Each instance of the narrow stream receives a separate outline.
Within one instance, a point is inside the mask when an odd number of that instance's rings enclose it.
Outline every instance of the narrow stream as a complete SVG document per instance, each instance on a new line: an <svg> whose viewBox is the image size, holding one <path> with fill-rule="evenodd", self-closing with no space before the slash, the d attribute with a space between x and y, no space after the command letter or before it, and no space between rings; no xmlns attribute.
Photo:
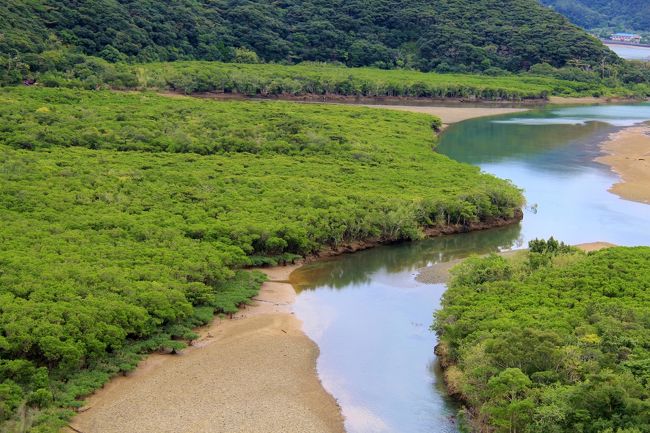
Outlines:
<svg viewBox="0 0 650 433"><path fill-rule="evenodd" d="M506 249L524 247L531 238L552 236L570 243L605 241L621 245L650 245L650 206L623 200L606 191L618 179L608 168L592 161L599 152L598 146L612 131L650 119L650 104L624 106L600 106L569 108L552 108L492 118L475 119L454 125L443 135L438 151L460 161L479 165L483 170L511 180L525 190L528 206L522 224L494 230L443 237L406 244L382 247L307 265L294 272L291 279L300 292L295 305L295 313L303 321L305 331L320 347L318 370L324 386L340 403L349 433L399 432L404 433L457 433L455 404L446 396L433 350L437 338L428 330L445 288L444 284L424 284L414 280L419 268L468 256Z"/></svg>

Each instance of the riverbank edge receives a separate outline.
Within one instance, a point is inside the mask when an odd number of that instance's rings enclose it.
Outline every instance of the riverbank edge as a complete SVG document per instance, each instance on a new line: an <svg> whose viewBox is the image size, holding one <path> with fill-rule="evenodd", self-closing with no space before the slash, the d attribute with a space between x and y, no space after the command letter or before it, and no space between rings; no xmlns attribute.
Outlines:
<svg viewBox="0 0 650 433"><path fill-rule="evenodd" d="M211 323L195 330L199 336L193 343L181 352L184 356L202 349L208 344L217 343L227 337L227 330L221 329L235 323L266 315L268 319L267 326L272 326L273 318L279 315L296 322L297 326L291 328L292 334L298 334L300 339L306 339L314 349L308 360L309 367L304 369L301 374L312 377L321 385L318 391L321 395L312 409L325 413L322 418L329 420L328 432L344 432L343 417L337 401L322 385L317 370L318 346L304 333L301 322L293 315L292 306L297 294L294 287L290 282L290 274L303 265L328 258L352 253L388 244L394 244L399 242L377 239L367 240L343 244L337 247L324 248L317 253L309 255L291 265L251 268L265 273L268 279L262 286L259 293L251 299L253 303L241 309L230 319L215 318ZM91 421L86 420L95 414L90 409L98 406L106 394L123 382L138 376L164 362L174 362L174 355L154 353L145 356L136 369L126 375L113 377L108 383L88 396L85 404L62 431L68 433L72 432L93 433L93 430L84 429ZM512 218L495 218L489 221L476 222L465 225L453 225L442 227L432 227L424 230L424 234L427 238L464 233L471 231L484 230L519 223L523 217L523 210L516 209ZM213 335L218 332L222 332L226 336L218 340L213 340ZM291 357L305 356L305 352L294 352ZM278 296L278 285L284 288L283 293ZM287 329L277 328L278 332L286 333ZM266 426L259 426L265 431ZM289 381L293 378L283 378ZM288 327L284 322L283 327Z"/></svg>
<svg viewBox="0 0 650 433"><path fill-rule="evenodd" d="M423 232L425 238L430 238L449 235L460 234L475 231L481 231L516 224L522 221L524 214L522 209L515 209L513 216L509 218L503 217L495 218L485 221L472 222L466 225L454 224L438 227L433 227L425 228ZM411 241L402 241L386 240L379 238L371 238L365 240L343 243L335 247L330 247L324 248L316 253L308 255L304 258L304 264L310 263L318 260L343 255L350 254L383 245L397 244Z"/></svg>
<svg viewBox="0 0 650 433"><path fill-rule="evenodd" d="M445 388L447 395L461 405L461 410L464 416L462 422L468 424L471 432L480 431L487 427L480 418L480 413L477 413L476 408L472 407L463 396L461 390L454 388L452 382L449 378L457 367L449 358L449 350L447 346L444 342L438 342L434 348L434 353L441 370ZM578 244L573 246L587 253L607 248L616 247L617 245L601 241L596 241L587 243ZM518 254L528 251L527 249L505 251L501 254L507 255ZM447 283L448 278L448 270L444 279L440 279L435 283ZM455 264L459 263L463 260L457 260Z"/></svg>
<svg viewBox="0 0 650 433"><path fill-rule="evenodd" d="M607 140L600 144L600 149L603 154L593 160L607 166L620 178L607 190L623 199L650 205L650 122L627 127L610 134Z"/></svg>
<svg viewBox="0 0 650 433"><path fill-rule="evenodd" d="M300 368L289 370L282 368L265 369L263 373L273 383L281 383L281 388L271 387L265 382L256 387L255 377L259 372L259 363L226 365L226 369L244 371L245 383L237 383L235 387L220 384L219 395L227 395L232 398L243 390L254 393L265 410L278 414L278 420L260 417L246 421L248 428L269 433L294 433L286 426L297 424L301 421L313 427L313 432L344 433L344 427L342 413L337 401L322 385L316 369L319 347L302 331L302 323L291 311L297 293L289 280L289 275L305 263L301 262L291 265L256 269L266 274L268 279L262 285L258 294L251 299L252 303L242 308L230 319L216 316L210 324L197 328L198 338L177 355L154 353L148 355L141 361L136 369L126 375L114 377L103 387L87 397L86 403L70 421L63 432L90 433L117 433L123 431L121 421L132 428L133 418L116 413L120 397L131 394L128 388L139 388L143 381L154 382L165 374L165 367L187 361L191 357L195 358L192 364L195 374L199 376L207 363L217 364L217 360L211 359L209 351L223 348L226 343L231 351L234 345L248 344L252 337L266 336L261 346L256 342L260 360L263 355L265 363L277 366L288 363L299 364ZM172 408L145 402L155 414L148 414L148 418L164 419L175 412ZM286 350L279 356L274 356L274 349L281 345ZM106 419L117 419L116 424L106 426ZM293 396L294 404L287 404L286 395ZM237 418L239 412L234 410L230 416ZM284 396L284 399L275 398L275 394ZM192 368L183 370L191 375ZM286 339L290 339L294 342L287 345ZM218 366L224 368L222 359ZM145 428L138 431L154 431ZM295 433L303 431L296 427ZM292 361L287 361L287 354Z"/></svg>
<svg viewBox="0 0 650 433"><path fill-rule="evenodd" d="M438 98L418 96L373 96L330 94L315 94L311 93L299 95L283 94L260 94L250 95L234 92L196 92L188 94L179 90L155 88L143 88L144 91L154 91L161 95L172 96L181 96L221 100L265 100L295 102L330 103L338 103L356 105L372 104L382 105L416 103L425 106L436 104L448 104L452 106L465 106L472 104L488 107L495 107L528 108L541 107L549 104L556 105L580 105L639 102L648 101L650 98L613 96L609 97L595 97L589 96L577 97L549 96L545 98L507 99L463 98L454 97L444 98Z"/></svg>

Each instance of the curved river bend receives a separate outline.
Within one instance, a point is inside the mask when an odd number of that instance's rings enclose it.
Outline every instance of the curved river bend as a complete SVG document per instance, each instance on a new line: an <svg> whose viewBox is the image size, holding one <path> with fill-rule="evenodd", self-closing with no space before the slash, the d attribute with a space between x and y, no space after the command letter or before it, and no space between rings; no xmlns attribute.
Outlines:
<svg viewBox="0 0 650 433"><path fill-rule="evenodd" d="M650 119L650 104L625 106L599 106L547 109L520 114L472 120L453 125L443 135L438 151L458 160L478 165L485 171L511 180L524 190L529 205L522 224L499 229L437 238L412 243L381 247L304 266L292 274L292 281L300 292L294 310L304 324L304 330L320 347L318 370L324 386L341 404L348 433L454 433L458 431L454 418L457 408L446 396L433 351L437 339L428 329L445 288L444 284L423 284L415 280L417 269L433 264L498 250L524 247L531 238L552 236L572 244L604 240L619 245L650 245L650 206L623 200L606 191L618 179L608 168L592 161L599 153L599 144L612 132Z"/></svg>

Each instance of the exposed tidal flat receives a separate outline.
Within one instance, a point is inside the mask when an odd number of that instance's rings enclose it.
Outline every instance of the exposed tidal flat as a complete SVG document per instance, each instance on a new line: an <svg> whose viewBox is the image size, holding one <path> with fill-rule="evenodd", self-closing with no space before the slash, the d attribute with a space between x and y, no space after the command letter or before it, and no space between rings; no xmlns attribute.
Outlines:
<svg viewBox="0 0 650 433"><path fill-rule="evenodd" d="M200 331L200 337L178 356L152 355L128 376L117 378L88 399L85 406L69 425L73 431L88 433L182 433L232 433L237 432L300 433L343 432L343 421L335 400L322 387L314 369L319 348L301 331L301 323L290 311L296 294L287 280L295 265L264 270L269 277L251 304L229 319L218 319Z"/></svg>
<svg viewBox="0 0 650 433"><path fill-rule="evenodd" d="M610 135L609 139L601 147L606 154L599 157L595 160L611 167L622 179L611 187L610 191L624 198L645 203L650 203L650 129L648 125L627 128Z"/></svg>

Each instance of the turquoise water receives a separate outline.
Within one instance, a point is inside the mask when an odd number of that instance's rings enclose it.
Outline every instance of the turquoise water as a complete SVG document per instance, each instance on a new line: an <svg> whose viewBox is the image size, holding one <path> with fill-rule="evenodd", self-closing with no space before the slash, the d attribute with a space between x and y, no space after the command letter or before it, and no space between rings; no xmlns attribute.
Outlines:
<svg viewBox="0 0 650 433"><path fill-rule="evenodd" d="M623 200L606 191L618 179L608 168L592 161L599 153L598 146L612 131L650 119L650 105L554 108L505 116L472 120L451 126L443 135L438 151L458 160L478 165L485 171L509 179L524 189L528 204L522 223L510 227L378 248L307 265L295 272L292 278L300 292L295 305L295 313L303 321L305 331L320 347L318 371L324 385L340 403L349 433L401 432L406 433L456 433L457 429L455 418L457 407L445 394L433 351L437 339L428 329L446 286L439 284L423 284L414 280L419 268L476 254L522 247L532 238L552 236L571 243L606 241L622 245L650 245L650 206Z"/></svg>

